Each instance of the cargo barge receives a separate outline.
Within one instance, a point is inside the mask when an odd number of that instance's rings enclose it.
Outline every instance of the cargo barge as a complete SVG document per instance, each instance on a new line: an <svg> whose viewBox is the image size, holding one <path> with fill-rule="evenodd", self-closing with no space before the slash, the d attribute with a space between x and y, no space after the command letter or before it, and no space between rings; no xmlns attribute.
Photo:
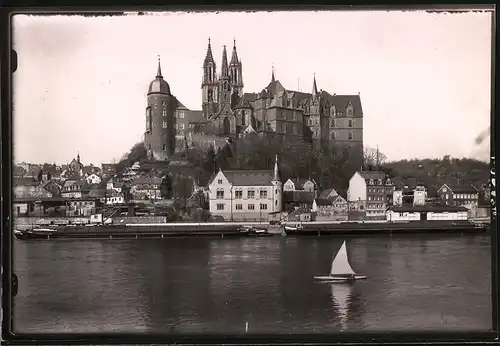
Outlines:
<svg viewBox="0 0 500 346"><path fill-rule="evenodd" d="M316 236L327 235L352 236L384 234L410 234L433 233L437 234L450 233L483 233L489 230L489 226L474 224L468 221L420 221L394 222L354 221L352 222L308 222L301 223L285 222L281 224L257 223L237 223L231 222L209 223L168 223L146 224L98 224L41 226L23 230L15 230L14 234L19 240L38 239L70 239L101 238L116 239L133 238L137 239L144 238L187 237L208 236L217 237L238 236L242 237L253 236L286 235L312 235Z"/></svg>

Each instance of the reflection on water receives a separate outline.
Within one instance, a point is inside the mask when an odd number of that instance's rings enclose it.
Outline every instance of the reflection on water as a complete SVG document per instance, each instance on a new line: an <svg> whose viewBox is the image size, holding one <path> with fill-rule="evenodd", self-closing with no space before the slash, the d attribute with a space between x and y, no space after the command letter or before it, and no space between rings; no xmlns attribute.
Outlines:
<svg viewBox="0 0 500 346"><path fill-rule="evenodd" d="M489 237L456 236L392 237L349 238L346 243L350 264L356 272L367 275L368 279L345 285L316 284L312 277L330 268L333 256L341 246L343 239L332 237L276 237L233 239L201 239L50 241L15 241L14 269L19 278L19 293L15 300L15 327L18 332L79 332L102 331L192 333L243 333L248 322L248 333L313 333L349 330L389 331L394 330L489 330L491 325L491 306Z"/></svg>
<svg viewBox="0 0 500 346"><path fill-rule="evenodd" d="M353 288L350 284L330 284L331 288L332 300L334 306L337 310L341 330L346 330L348 329L347 325L349 317L349 311L351 299Z"/></svg>

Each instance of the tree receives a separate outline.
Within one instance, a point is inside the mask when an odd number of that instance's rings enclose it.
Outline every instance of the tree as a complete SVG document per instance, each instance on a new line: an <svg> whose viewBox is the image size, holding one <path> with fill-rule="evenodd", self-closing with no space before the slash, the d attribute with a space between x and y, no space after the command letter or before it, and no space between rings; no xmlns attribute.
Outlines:
<svg viewBox="0 0 500 346"><path fill-rule="evenodd" d="M363 152L363 162L365 167L368 168L372 168L376 169L381 166L386 162L387 156L381 152L377 149L372 148L368 146L365 146Z"/></svg>
<svg viewBox="0 0 500 346"><path fill-rule="evenodd" d="M40 170L37 176L37 181L41 182L43 177L43 172L44 171Z"/></svg>
<svg viewBox="0 0 500 346"><path fill-rule="evenodd" d="M52 176L50 172L50 170L47 174L47 180L51 180Z"/></svg>

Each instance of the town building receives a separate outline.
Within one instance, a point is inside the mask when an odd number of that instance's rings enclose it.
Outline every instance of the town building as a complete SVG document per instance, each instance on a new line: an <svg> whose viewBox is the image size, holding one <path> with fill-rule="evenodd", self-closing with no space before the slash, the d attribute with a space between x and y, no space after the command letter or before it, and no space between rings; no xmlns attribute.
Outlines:
<svg viewBox="0 0 500 346"><path fill-rule="evenodd" d="M337 195L331 198L318 198L313 201L312 211L316 213L316 221L348 221L348 203L346 199L339 195Z"/></svg>
<svg viewBox="0 0 500 346"><path fill-rule="evenodd" d="M232 170L220 171L212 176L208 183L209 191L209 209L212 215L222 217L226 220L239 220L243 221L258 220L268 220L272 218L271 214L277 213L282 211L283 188L279 173L278 164L278 158L277 155L273 170L255 170L251 171L241 170Z"/></svg>
<svg viewBox="0 0 500 346"><path fill-rule="evenodd" d="M389 207L387 212L386 219L393 222L402 221L425 221L429 220L436 221L445 221L468 220L468 209L464 207L440 205L442 206L437 205L417 206L410 205L408 206L397 206Z"/></svg>
<svg viewBox="0 0 500 346"><path fill-rule="evenodd" d="M96 184L100 184L102 180L97 174L93 173L89 175L84 179L86 180L87 184L95 185Z"/></svg>
<svg viewBox="0 0 500 346"><path fill-rule="evenodd" d="M76 181L74 180L66 180L62 189L61 194L62 198L82 198L87 197L91 189L84 178Z"/></svg>
<svg viewBox="0 0 500 346"><path fill-rule="evenodd" d="M77 198L69 200L68 203L67 216L89 216L95 214L96 208L96 200L92 198L87 197L87 198L83 197L81 198Z"/></svg>
<svg viewBox="0 0 500 346"><path fill-rule="evenodd" d="M350 211L353 211L368 219L385 219L385 212L388 205L392 203L392 199L394 188L392 181L384 172L378 171L356 171L349 181L349 186L347 194L347 200L349 204Z"/></svg>
<svg viewBox="0 0 500 346"><path fill-rule="evenodd" d="M401 181L395 182L395 179L392 180L395 185L393 192L392 205L396 206L409 205L425 205L427 200L427 190L425 186L420 182L413 178L412 178Z"/></svg>
<svg viewBox="0 0 500 346"><path fill-rule="evenodd" d="M316 198L318 194L318 186L315 180L313 179L292 179L290 178L285 182L283 190L284 192L295 191L305 191L312 192L314 196L314 198Z"/></svg>
<svg viewBox="0 0 500 346"><path fill-rule="evenodd" d="M479 194L479 190L474 186L470 184L461 185L443 184L439 190L438 188L438 194L443 202L447 205L458 206L462 206L466 207L469 211L469 217L474 217L478 214Z"/></svg>
<svg viewBox="0 0 500 346"><path fill-rule="evenodd" d="M323 190L319 195L318 198L323 199L334 199L337 195L338 197L338 192L334 189L325 189L327 190Z"/></svg>
<svg viewBox="0 0 500 346"><path fill-rule="evenodd" d="M135 177L132 181L130 192L132 195L134 200L146 200L144 199L153 200L158 200L162 198L160 187L162 178L152 177Z"/></svg>

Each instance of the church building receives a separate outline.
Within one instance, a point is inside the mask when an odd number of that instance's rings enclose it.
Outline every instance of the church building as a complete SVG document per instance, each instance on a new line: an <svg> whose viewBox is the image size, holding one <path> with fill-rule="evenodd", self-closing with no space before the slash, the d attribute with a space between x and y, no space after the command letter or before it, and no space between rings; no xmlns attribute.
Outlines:
<svg viewBox="0 0 500 346"><path fill-rule="evenodd" d="M150 85L147 98L145 143L149 159L166 160L177 150L182 150L187 144L197 142L202 145L211 144L221 139L238 138L250 133L282 136L283 140L306 140L312 142L317 148L325 146L349 148L362 156L363 148L363 112L359 95L339 95L318 89L315 75L310 93L286 89L276 78L273 69L270 82L259 92L244 93L242 62L238 57L235 40L232 49L231 59L228 61L226 46L223 47L221 68L219 73L213 56L210 38L203 64L201 111L190 110L177 100L171 93L169 84L163 79L159 62L157 75Z"/></svg>

